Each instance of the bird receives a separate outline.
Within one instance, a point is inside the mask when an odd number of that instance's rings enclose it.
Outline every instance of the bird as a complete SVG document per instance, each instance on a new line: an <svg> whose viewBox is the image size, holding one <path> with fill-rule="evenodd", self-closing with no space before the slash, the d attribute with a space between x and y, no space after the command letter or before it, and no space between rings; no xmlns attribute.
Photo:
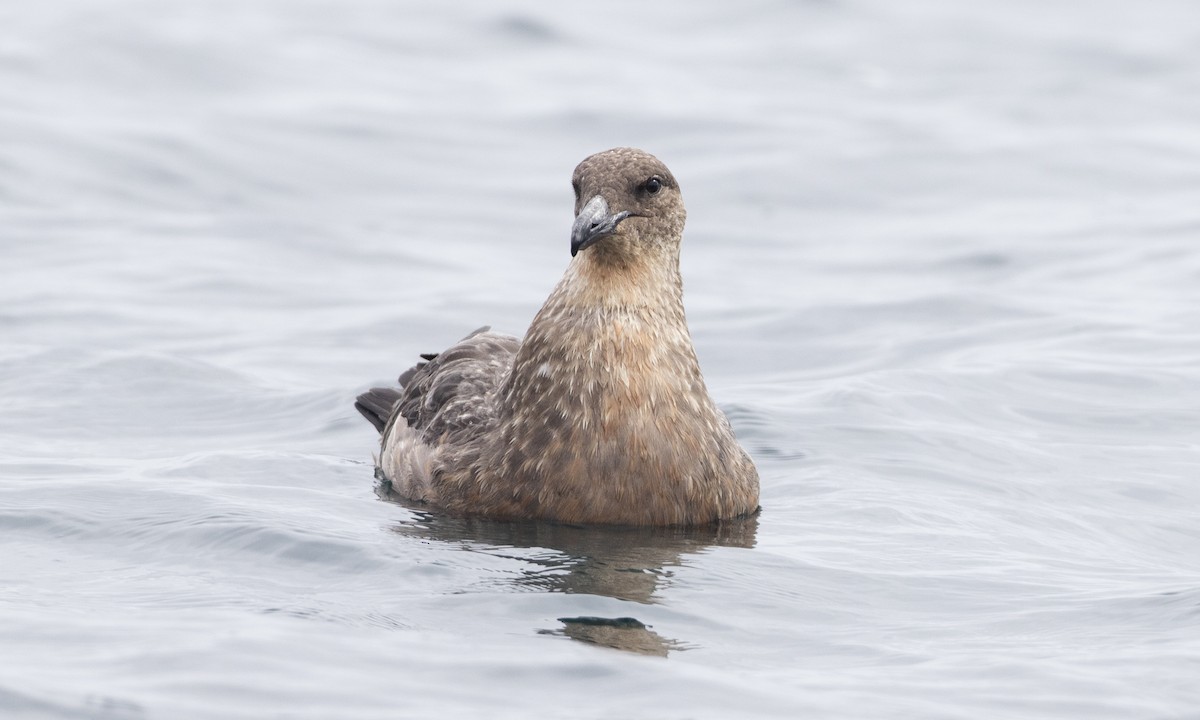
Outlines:
<svg viewBox="0 0 1200 720"><path fill-rule="evenodd" d="M686 213L678 182L662 161L640 149L620 147L587 156L574 170L575 217L570 234L571 261L521 339L482 327L442 352L428 354L399 377L399 387L373 388L358 396L354 405L381 434L376 473L395 496L454 515L507 520L539 520L578 525L700 526L759 513L759 477L755 464L736 439L732 425L708 392L686 321L679 258Z"/></svg>

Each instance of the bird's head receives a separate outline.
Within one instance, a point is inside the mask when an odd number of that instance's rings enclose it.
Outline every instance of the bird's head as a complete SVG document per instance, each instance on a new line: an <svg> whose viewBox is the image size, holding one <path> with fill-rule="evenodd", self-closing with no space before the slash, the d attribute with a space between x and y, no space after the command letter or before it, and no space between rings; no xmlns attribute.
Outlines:
<svg viewBox="0 0 1200 720"><path fill-rule="evenodd" d="M572 181L575 194L575 219L571 235L571 255L575 256L585 250L600 256L624 259L658 249L678 250L686 215L678 184L666 166L651 154L632 148L615 148L587 157L575 168Z"/></svg>

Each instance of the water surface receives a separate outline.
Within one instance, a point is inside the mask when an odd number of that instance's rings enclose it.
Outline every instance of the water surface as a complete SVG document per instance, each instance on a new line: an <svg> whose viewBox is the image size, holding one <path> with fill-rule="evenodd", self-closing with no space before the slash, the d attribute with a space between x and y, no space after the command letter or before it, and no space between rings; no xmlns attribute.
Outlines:
<svg viewBox="0 0 1200 720"><path fill-rule="evenodd" d="M789 2L569 5L469 2L439 8L373 1L67 2L0 9L0 575L0 715L31 718L762 717L1191 717L1200 701L1200 132L1200 9L1192 2ZM689 319L709 386L761 468L762 517L714 531L626 531L461 520L423 513L376 496L371 459L377 436L351 407L353 396L485 323L519 335L568 262L572 167L588 153L621 144L656 152L680 179L690 211L683 262Z"/></svg>

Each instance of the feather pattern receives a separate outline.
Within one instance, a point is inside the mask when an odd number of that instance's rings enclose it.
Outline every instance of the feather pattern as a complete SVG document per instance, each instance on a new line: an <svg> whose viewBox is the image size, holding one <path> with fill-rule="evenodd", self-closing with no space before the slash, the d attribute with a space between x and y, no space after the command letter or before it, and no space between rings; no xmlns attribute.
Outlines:
<svg viewBox="0 0 1200 720"><path fill-rule="evenodd" d="M679 253L685 213L676 180L659 160L641 151L620 147L585 159L575 171L577 221L572 236L572 250L578 252L522 340L481 328L441 353L422 355L423 361L401 375L402 390L373 389L359 397L356 406L382 432L379 469L397 494L460 514L510 518L540 518L580 524L695 525L757 512L759 483L755 465L737 442L730 424L707 392L687 325L682 300Z"/></svg>

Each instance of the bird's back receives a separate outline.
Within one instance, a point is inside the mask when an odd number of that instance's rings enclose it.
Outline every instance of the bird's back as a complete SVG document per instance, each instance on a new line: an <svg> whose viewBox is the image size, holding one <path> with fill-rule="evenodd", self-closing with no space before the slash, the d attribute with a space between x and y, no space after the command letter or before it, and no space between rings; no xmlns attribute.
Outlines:
<svg viewBox="0 0 1200 720"><path fill-rule="evenodd" d="M374 388L358 397L355 407L381 431L380 469L398 494L417 500L433 501L432 474L438 454L475 441L487 433L496 420L495 392L511 369L520 341L512 336L491 332L487 326L473 332L443 352L423 356L423 361L403 373L399 379L400 389Z"/></svg>

